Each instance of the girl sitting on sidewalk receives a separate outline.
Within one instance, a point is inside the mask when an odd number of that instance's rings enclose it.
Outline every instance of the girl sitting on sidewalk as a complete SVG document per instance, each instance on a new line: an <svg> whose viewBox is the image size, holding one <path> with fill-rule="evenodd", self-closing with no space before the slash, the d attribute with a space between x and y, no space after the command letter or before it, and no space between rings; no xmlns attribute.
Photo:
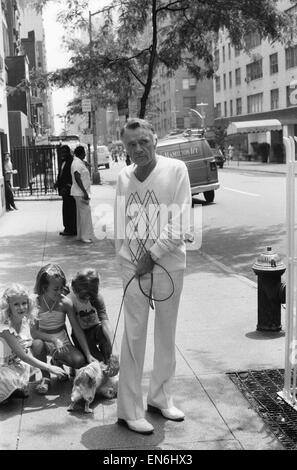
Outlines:
<svg viewBox="0 0 297 470"><path fill-rule="evenodd" d="M100 281L98 272L95 269L87 268L78 272L72 280L70 294L67 295L71 300L73 305L77 320L84 333L91 353L98 361L102 361L109 366L108 373L111 376L117 375L119 368L119 364L117 355L112 355L113 332L106 311L104 300L102 296L99 292L99 285ZM73 341L76 347L81 350L81 349L75 330L72 334Z"/></svg>
<svg viewBox="0 0 297 470"><path fill-rule="evenodd" d="M35 320L37 312L36 304L34 299L22 285L14 284L3 292L0 301L0 403L5 403L7 399L12 396L21 398L29 396L29 379L35 372L30 366L44 370L49 376L50 372L61 377L65 376L65 371L59 367L46 364L40 361L32 356L31 349L34 353L35 341L32 340L30 332L30 326Z"/></svg>
<svg viewBox="0 0 297 470"><path fill-rule="evenodd" d="M71 369L77 369L95 360L91 355L83 332L75 317L71 300L65 296L66 278L64 273L59 265L53 264L48 264L41 268L37 275L35 287L35 292L37 296L39 311L36 324L31 330L33 338L35 339L37 344L34 349L36 357L43 362L47 362L47 355L52 356L51 363L58 365L66 365ZM66 316L67 316L74 331L84 356L78 349L74 347L69 338L66 327ZM50 377L46 370L42 372L43 377L40 383L37 387L37 392L41 394L47 394L50 382Z"/></svg>

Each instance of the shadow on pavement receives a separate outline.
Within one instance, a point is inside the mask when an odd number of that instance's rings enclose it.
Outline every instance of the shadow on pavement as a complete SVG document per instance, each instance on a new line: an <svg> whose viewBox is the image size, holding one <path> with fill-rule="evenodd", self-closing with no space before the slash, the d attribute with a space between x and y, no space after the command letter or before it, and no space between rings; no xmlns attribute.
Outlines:
<svg viewBox="0 0 297 470"><path fill-rule="evenodd" d="M68 281L81 267L89 267L96 268L99 272L102 278L102 285L121 286L114 258L114 248L110 240L97 241L91 245L85 245L72 238L60 237L55 233L31 232L19 236L1 237L0 242L1 259L0 264L0 286L14 282L23 283L27 288L33 289L37 273L41 266L50 262L59 264L65 272Z"/></svg>
<svg viewBox="0 0 297 470"><path fill-rule="evenodd" d="M144 450L148 449L157 450L160 443L164 441L165 434L164 427L164 420L156 426L154 422L155 430L153 434L147 436L138 434L118 425L117 423L98 426L91 428L82 434L81 441L82 445L87 449L91 450L108 449L133 449L135 450L140 449Z"/></svg>
<svg viewBox="0 0 297 470"><path fill-rule="evenodd" d="M237 274L242 274L255 281L258 279L251 268L259 254L266 250L266 246L270 246L277 252L277 245L284 242L286 232L284 224L279 224L269 227L269 231L267 228L256 228L252 226L222 227L217 227L213 228L209 226L203 226L202 250L214 257L221 262L225 264ZM282 259L286 254L278 253ZM246 267L250 266L250 270Z"/></svg>
<svg viewBox="0 0 297 470"><path fill-rule="evenodd" d="M273 332L268 332L263 331L263 332L255 330L256 331L249 332L245 335L247 338L257 340L268 340L280 338L285 336L285 331Z"/></svg>

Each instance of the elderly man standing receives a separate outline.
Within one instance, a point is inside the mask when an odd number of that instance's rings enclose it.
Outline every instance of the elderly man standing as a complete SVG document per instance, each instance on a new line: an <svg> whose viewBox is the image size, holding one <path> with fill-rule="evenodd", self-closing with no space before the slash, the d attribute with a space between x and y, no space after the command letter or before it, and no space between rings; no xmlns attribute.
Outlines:
<svg viewBox="0 0 297 470"><path fill-rule="evenodd" d="M191 193L188 172L185 164L181 161L164 157L156 154L157 138L153 128L148 121L134 118L127 121L121 133L122 139L133 165L125 167L118 176L115 207L115 237L116 249L124 290L126 286L124 305L125 324L121 350L120 375L118 397L118 423L124 425L133 431L143 434L151 434L155 428L145 419L141 383L143 370L149 310L153 298L155 302L154 349L154 360L147 400L147 412L160 413L166 420L183 421L184 413L174 406L171 386L176 367L175 348L175 338L177 317L186 263L186 253L184 235L188 230L191 202Z"/></svg>

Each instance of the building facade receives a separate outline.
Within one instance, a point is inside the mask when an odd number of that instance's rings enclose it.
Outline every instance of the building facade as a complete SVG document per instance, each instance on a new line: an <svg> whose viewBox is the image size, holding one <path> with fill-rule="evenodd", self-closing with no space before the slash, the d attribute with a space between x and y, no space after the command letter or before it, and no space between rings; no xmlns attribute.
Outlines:
<svg viewBox="0 0 297 470"><path fill-rule="evenodd" d="M233 47L227 35L223 31L219 35L219 39L215 48L215 57L217 69L214 79L214 100L216 111L216 117L215 122L217 127L226 128L230 122L276 119L282 123L282 131L272 131L260 132L243 135L229 136L227 144L232 144L239 153L250 156L254 154L258 144L265 142L269 144L269 161L280 162L284 161L284 154L282 146L282 136L297 136L297 104L294 100L292 94L297 85L297 40L287 47L279 43L272 43L267 40L262 41L259 33L256 31L245 39L249 50L248 54ZM289 10L291 14L297 14L297 2L295 6L288 0L282 0L277 3L280 10Z"/></svg>
<svg viewBox="0 0 297 470"><path fill-rule="evenodd" d="M3 7L0 3L0 214L4 213L5 209L5 202L4 179L3 173L4 163L4 153L9 150L9 137L8 139L9 132L8 117L7 98L6 94L7 74L5 64L5 59L4 30L7 30L7 26L6 19L4 13ZM6 46L8 49L8 40Z"/></svg>
<svg viewBox="0 0 297 470"><path fill-rule="evenodd" d="M167 77L165 66L160 66L155 75L152 88L148 99L146 116L152 123L160 139L168 134L177 130L183 130L189 128L206 128L207 132L208 138L213 138L214 134L214 107L213 84L211 79L198 80L194 77L189 75L188 71L184 68L178 69L173 77ZM140 108L140 96L144 89L139 89L138 96L129 102L129 106L130 116L136 116Z"/></svg>
<svg viewBox="0 0 297 470"><path fill-rule="evenodd" d="M33 8L27 5L21 12L21 43L23 52L28 56L30 71L36 70L47 73L47 57L45 43L45 33L42 13L39 13ZM32 122L34 130L36 143L45 135L50 135L54 133L54 122L52 96L50 89L42 91L37 89L32 89L31 107Z"/></svg>

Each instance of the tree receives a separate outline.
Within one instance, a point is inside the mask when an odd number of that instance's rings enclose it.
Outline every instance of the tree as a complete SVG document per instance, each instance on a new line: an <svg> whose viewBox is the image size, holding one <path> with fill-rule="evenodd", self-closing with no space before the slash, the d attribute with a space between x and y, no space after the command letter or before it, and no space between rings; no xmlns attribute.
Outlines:
<svg viewBox="0 0 297 470"><path fill-rule="evenodd" d="M140 101L139 117L144 117L157 66L164 65L168 76L172 75L179 67L185 67L195 78L212 77L216 69L213 53L220 29L225 29L228 33L232 44L245 49L245 36L255 31L259 31L263 39L267 38L271 41L285 41L293 25L292 20L287 13L277 11L277 0L141 0L114 0L111 4L100 10L106 21L92 42L94 54L90 55L88 45L77 50L72 45L72 67L58 71L49 80L59 86L70 84L84 89L100 87L99 97L108 94L108 99L117 98L118 92L132 94L136 87L143 89ZM59 15L60 20L71 26L77 22L86 25L83 15L86 0L67 0L67 11ZM113 28L116 22L116 36ZM118 14L113 16L113 10Z"/></svg>

